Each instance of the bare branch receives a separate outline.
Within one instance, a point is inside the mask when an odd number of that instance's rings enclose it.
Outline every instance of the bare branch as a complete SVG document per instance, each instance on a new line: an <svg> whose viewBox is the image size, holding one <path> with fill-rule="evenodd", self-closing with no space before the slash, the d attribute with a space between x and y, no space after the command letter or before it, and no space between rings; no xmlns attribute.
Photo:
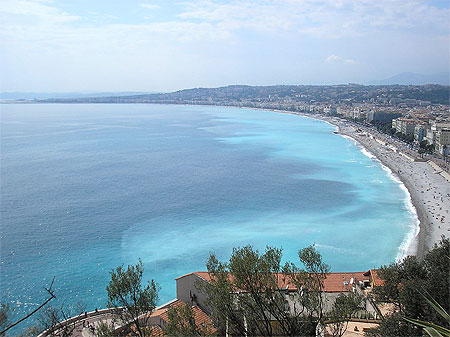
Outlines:
<svg viewBox="0 0 450 337"><path fill-rule="evenodd" d="M0 336L12 328L30 317L38 311L43 307L49 302L56 297L53 292L51 288L52 288L55 278L54 276L53 279L51 283L49 288L44 288L50 295L50 297L48 298L40 305L34 310L25 316L14 323L10 325L6 328L4 330L0 331Z"/></svg>

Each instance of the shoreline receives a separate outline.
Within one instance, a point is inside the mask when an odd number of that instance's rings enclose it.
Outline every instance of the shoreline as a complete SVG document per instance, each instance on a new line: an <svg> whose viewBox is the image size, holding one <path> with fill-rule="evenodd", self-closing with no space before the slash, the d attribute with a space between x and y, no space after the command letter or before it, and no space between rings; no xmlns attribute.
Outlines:
<svg viewBox="0 0 450 337"><path fill-rule="evenodd" d="M336 134L345 137L349 137L370 154L379 162L383 169L387 169L389 174L406 190L406 204L410 203L410 211L417 220L415 225L407 235L399 248L397 260L401 260L408 255L415 255L420 259L441 240L441 236L450 237L450 182L436 170L434 165L425 160L413 157L411 153L402 152L399 145L388 139L386 135L380 134L371 129L334 117L315 115L278 110L268 110L270 111L291 114L320 120L336 127Z"/></svg>
<svg viewBox="0 0 450 337"><path fill-rule="evenodd" d="M327 123L337 128L335 134L348 137L376 158L383 169L387 168L393 180L398 180L402 187L406 188L407 197L412 205L416 217L418 222L414 237L409 240L409 232L399 248L399 254L403 245L409 241L409 247L404 247L407 254L421 258L440 241L442 236L450 239L450 172L445 172L436 164L432 161L428 161L418 158L416 153L406 148L405 145L375 130L336 117L283 110L241 106L204 104L200 106L210 106L228 108L236 108L265 111L288 114L319 120ZM133 103L137 104L154 104L171 105L170 103ZM197 104L190 104L184 103L179 105L197 106ZM88 103L92 104L109 104L107 103ZM48 105L57 103L44 103Z"/></svg>

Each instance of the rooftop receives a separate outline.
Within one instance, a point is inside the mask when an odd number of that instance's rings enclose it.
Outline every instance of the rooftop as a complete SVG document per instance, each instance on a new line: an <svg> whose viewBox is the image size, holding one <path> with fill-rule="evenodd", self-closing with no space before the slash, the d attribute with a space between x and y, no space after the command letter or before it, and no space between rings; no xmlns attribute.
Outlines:
<svg viewBox="0 0 450 337"><path fill-rule="evenodd" d="M324 292L347 292L351 290L351 284L355 284L359 281L369 280L368 275L364 275L368 272L345 272L343 273L329 273L324 281ZM275 275L277 279L279 289L285 289L291 291L296 291L297 287L292 281L292 279L284 274L280 273L276 273ZM190 275L195 275L200 278L208 282L210 282L212 278L208 272L198 271L199 272L194 272L178 277L176 280L186 277Z"/></svg>

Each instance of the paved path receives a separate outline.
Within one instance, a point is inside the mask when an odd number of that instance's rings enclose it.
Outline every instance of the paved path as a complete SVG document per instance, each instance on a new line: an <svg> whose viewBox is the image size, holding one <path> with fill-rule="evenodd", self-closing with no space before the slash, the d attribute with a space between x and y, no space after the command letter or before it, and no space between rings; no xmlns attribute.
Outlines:
<svg viewBox="0 0 450 337"><path fill-rule="evenodd" d="M86 313L86 315L82 315L75 317L71 318L67 321L62 323L70 329L73 329L72 334L73 337L91 337L95 336L95 332L101 322L112 324L113 319L116 315L112 314L109 309L103 309L103 310ZM45 331L37 337L45 337L50 335ZM58 332L54 332L54 335L58 335Z"/></svg>

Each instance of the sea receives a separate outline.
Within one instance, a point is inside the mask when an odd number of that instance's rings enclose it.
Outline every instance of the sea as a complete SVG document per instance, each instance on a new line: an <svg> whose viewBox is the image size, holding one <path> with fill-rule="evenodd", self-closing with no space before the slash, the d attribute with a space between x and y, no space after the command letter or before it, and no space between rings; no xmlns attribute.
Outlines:
<svg viewBox="0 0 450 337"><path fill-rule="evenodd" d="M1 196L0 276L1 300L13 309L12 317L19 317L31 311L47 298L46 288L52 283L56 299L52 301L54 306L63 306L72 314L106 307L106 289L112 268L144 261L144 282L153 279L160 285L159 304L164 303L176 297L175 278L189 272L206 270L205 262L212 252L223 262L229 258L233 248L250 245L262 252L268 246L283 248L283 260L299 264L298 250L313 244L333 271L363 271L393 262L407 253L409 241L417 226L417 218L406 189L382 164L353 141L334 133L337 127L315 119L274 112L230 107L133 104L2 104L1 109ZM26 327L36 323L37 315L21 326Z"/></svg>

